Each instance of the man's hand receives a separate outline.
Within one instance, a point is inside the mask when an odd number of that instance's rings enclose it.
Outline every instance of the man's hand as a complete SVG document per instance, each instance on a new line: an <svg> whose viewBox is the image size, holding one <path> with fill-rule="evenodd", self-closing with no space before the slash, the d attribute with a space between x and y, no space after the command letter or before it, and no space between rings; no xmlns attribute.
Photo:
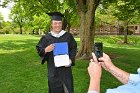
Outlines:
<svg viewBox="0 0 140 93"><path fill-rule="evenodd" d="M90 78L92 78L97 79L95 78L99 79L101 78L101 76L102 70L100 64L98 62L96 57L94 53L92 53L93 59L89 60L91 61L88 68L88 72L90 76Z"/></svg>
<svg viewBox="0 0 140 93"><path fill-rule="evenodd" d="M92 53L93 59L89 60L91 61L88 68L88 72L90 76L90 80L89 89L87 90L92 91L93 91L93 90L98 92L99 93L100 93L100 82L102 71L101 66L97 60L97 59L94 53Z"/></svg>
<svg viewBox="0 0 140 93"><path fill-rule="evenodd" d="M100 63L103 68L107 71L108 71L113 68L115 67L110 58L107 54L103 53L103 57L99 58Z"/></svg>
<svg viewBox="0 0 140 93"><path fill-rule="evenodd" d="M109 72L116 78L121 82L124 84L127 84L128 82L129 76L130 74L128 72L124 71L117 67L113 64L110 58L107 54L103 53L103 57L99 58L99 59L101 62L100 63L103 68Z"/></svg>
<svg viewBox="0 0 140 93"><path fill-rule="evenodd" d="M45 53L53 51L55 46L53 45L55 44L51 44L45 48Z"/></svg>

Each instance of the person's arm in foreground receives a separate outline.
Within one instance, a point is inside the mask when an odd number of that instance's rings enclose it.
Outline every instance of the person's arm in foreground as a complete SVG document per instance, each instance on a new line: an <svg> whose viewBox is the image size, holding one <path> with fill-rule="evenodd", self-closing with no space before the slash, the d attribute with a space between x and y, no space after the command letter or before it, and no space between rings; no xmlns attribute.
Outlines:
<svg viewBox="0 0 140 93"><path fill-rule="evenodd" d="M88 68L88 72L90 76L90 82L89 86L88 93L100 93L100 80L102 72L102 70L100 64L99 64L95 55L96 54L92 54L93 57L94 58L89 61L91 61ZM94 59L94 63L93 60L93 59Z"/></svg>
<svg viewBox="0 0 140 93"><path fill-rule="evenodd" d="M110 58L107 54L103 53L103 57L99 58L99 59L101 62L100 63L103 68L107 71L109 72L121 82L124 84L127 84L128 82L129 76L130 74L126 72L115 66L112 62Z"/></svg>

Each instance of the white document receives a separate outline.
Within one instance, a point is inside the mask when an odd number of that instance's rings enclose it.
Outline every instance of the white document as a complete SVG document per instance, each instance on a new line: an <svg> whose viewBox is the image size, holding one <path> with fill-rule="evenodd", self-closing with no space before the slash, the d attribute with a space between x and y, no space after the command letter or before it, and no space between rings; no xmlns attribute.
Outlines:
<svg viewBox="0 0 140 93"><path fill-rule="evenodd" d="M69 58L69 55L65 54L67 55L58 55L54 56L54 63L56 67L67 66L71 64L71 62Z"/></svg>

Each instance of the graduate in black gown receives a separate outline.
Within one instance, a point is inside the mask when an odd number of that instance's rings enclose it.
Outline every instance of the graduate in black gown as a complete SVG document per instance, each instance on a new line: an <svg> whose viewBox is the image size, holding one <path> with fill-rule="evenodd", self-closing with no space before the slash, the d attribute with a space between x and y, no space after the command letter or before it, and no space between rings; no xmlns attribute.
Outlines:
<svg viewBox="0 0 140 93"><path fill-rule="evenodd" d="M46 60L47 61L48 73L48 79L49 93L74 93L73 80L72 71L72 67L70 67L75 65L75 59L77 48L77 44L73 36L69 33L63 30L62 25L62 20L64 16L60 13L58 12L54 12L52 13L48 13L49 16L51 16L51 29L50 33L47 34L42 36L36 47L36 48L41 59L41 63L44 64ZM54 58L53 51L55 47L54 43L58 43L60 42L66 42L68 43L68 47L69 57L71 61L71 64L67 66L57 67L55 66L54 62Z"/></svg>

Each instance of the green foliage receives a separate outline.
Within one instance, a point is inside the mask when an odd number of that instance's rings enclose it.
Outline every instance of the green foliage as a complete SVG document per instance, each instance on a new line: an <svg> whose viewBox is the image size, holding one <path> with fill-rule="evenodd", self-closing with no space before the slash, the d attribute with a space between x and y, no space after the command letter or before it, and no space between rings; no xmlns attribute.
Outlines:
<svg viewBox="0 0 140 93"><path fill-rule="evenodd" d="M3 21L3 16L1 12L0 13L0 22Z"/></svg>
<svg viewBox="0 0 140 93"><path fill-rule="evenodd" d="M139 1L127 0L111 0L114 2L110 2L109 4L109 1L106 5L108 6L104 8L107 9L111 10L113 15L117 18L119 19L117 20L127 20L127 21L131 20L131 19L139 14L140 2Z"/></svg>
<svg viewBox="0 0 140 93"><path fill-rule="evenodd" d="M140 1L136 0L138 1L134 0L136 1L130 0L111 0L113 1L107 0L103 0L101 3L101 4L99 8L99 11L102 15L103 13L103 16L107 15L106 19L104 16L103 21L104 21L108 23L108 22L112 24L111 21L115 23L112 25L115 25L118 29L121 25L124 29L124 43L127 43L127 34L132 34L132 32L128 30L128 33L127 31L128 27L127 29L129 23L139 24L140 20L139 21L140 9L139 11L140 7ZM100 16L102 16L101 14Z"/></svg>
<svg viewBox="0 0 140 93"><path fill-rule="evenodd" d="M0 25L2 25L0 30L0 34L11 34L13 30L13 29L10 22L2 22L2 24Z"/></svg>
<svg viewBox="0 0 140 93"><path fill-rule="evenodd" d="M139 17L140 9L139 11L140 5L140 4L139 0L136 1L136 0L135 1L131 0L102 0L98 10L99 10L102 15L108 15L110 18L110 15L116 18L117 18L117 20L125 21L129 23L132 19L133 24L135 22L139 22L139 19L140 15ZM109 18L110 21L112 18L111 16L111 19Z"/></svg>
<svg viewBox="0 0 140 93"><path fill-rule="evenodd" d="M4 18L3 17L2 13L0 11L0 30L2 27L2 23Z"/></svg>
<svg viewBox="0 0 140 93"><path fill-rule="evenodd" d="M50 26L48 25L51 24L47 21L49 21L49 17L45 14L48 12L52 12L57 11L63 13L66 17L69 27L73 26L77 26L78 22L78 18L76 12L76 7L73 0L15 0L14 3L15 3L12 9L12 12L10 16L14 23L15 22L19 27L20 28L24 28L30 32L28 33L32 33L35 29L37 33L41 29L42 32L48 31ZM3 3L4 6L8 5L12 0L5 0ZM23 34L25 32L24 30ZM46 17L46 21L45 19Z"/></svg>
<svg viewBox="0 0 140 93"><path fill-rule="evenodd" d="M118 20L114 17L116 16L113 16L112 12L113 8L113 6L108 7L108 9L103 9L99 6L96 11L96 20L95 18L96 25L99 25L103 22L107 24L115 25L115 21Z"/></svg>
<svg viewBox="0 0 140 93"><path fill-rule="evenodd" d="M30 20L26 21L26 23L25 28L29 30L29 33L34 33L31 31L35 30L33 31L37 31L36 35L40 29L42 33L43 32L44 32L49 30L50 26L50 20L49 15L48 17L45 13L41 13L43 14L39 16L35 15L32 17L32 20L28 19Z"/></svg>

